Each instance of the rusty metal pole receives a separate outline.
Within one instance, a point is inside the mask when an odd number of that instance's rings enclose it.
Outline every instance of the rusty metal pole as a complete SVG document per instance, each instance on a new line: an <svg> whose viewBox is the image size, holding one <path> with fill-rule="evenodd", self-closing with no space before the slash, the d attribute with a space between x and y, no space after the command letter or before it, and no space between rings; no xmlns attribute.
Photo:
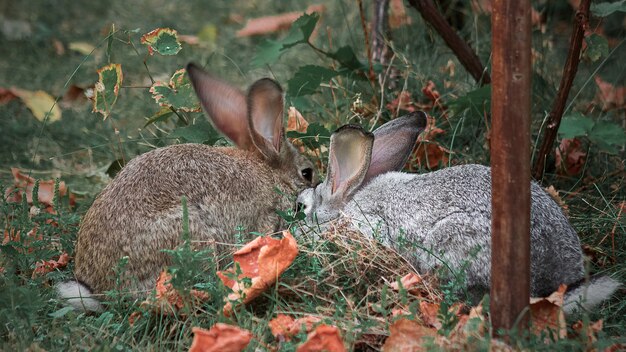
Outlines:
<svg viewBox="0 0 626 352"><path fill-rule="evenodd" d="M490 314L494 333L501 329L510 329L516 327L514 323L527 321L525 317L521 317L529 303L530 271L530 144L531 72L531 5L529 0L492 0L492 130L491 153L492 177L492 253Z"/></svg>

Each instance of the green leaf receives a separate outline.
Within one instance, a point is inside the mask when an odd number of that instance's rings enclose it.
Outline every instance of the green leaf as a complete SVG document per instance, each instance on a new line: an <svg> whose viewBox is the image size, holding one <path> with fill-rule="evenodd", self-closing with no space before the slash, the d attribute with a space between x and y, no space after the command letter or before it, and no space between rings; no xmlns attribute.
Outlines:
<svg viewBox="0 0 626 352"><path fill-rule="evenodd" d="M292 78L288 82L288 91L290 96L294 97L306 95L314 93L319 86L321 82L326 81L338 74L336 71L324 67L312 65L307 65L299 68Z"/></svg>
<svg viewBox="0 0 626 352"><path fill-rule="evenodd" d="M99 78L98 82L95 85L95 89L93 108L93 112L98 112L102 114L105 120L109 115L112 108L115 104L119 93L119 89L123 80L122 68L120 64L111 64L102 68L97 71Z"/></svg>
<svg viewBox="0 0 626 352"><path fill-rule="evenodd" d="M269 64L276 62L282 53L283 44L279 42L269 40L265 40L259 44L257 52L253 59L252 58L251 65L254 67L260 67L264 65Z"/></svg>
<svg viewBox="0 0 626 352"><path fill-rule="evenodd" d="M70 306L66 306L54 312L50 313L49 314L50 317L55 318L59 318L64 316L68 313L72 311L74 308Z"/></svg>
<svg viewBox="0 0 626 352"><path fill-rule="evenodd" d="M289 48L299 44L307 43L319 19L319 15L316 12L311 14L304 14L293 23L286 37L281 40L276 41L270 40L266 40L259 45L259 49L251 62L252 67L258 67L276 62L282 53Z"/></svg>
<svg viewBox="0 0 626 352"><path fill-rule="evenodd" d="M300 43L307 43L319 19L319 14L315 13L308 14L304 14L294 21L287 36L281 41L283 44L283 50Z"/></svg>
<svg viewBox="0 0 626 352"><path fill-rule="evenodd" d="M453 114L457 114L463 111L471 109L480 111L481 113L485 110L490 113L491 91L491 85L486 85L484 86L469 92L467 94L447 103L450 109Z"/></svg>
<svg viewBox="0 0 626 352"><path fill-rule="evenodd" d="M184 69L178 69L173 75L170 80L169 85L158 81L149 89L158 104L163 107L172 107L178 110L189 112L197 112L201 111L200 105L193 88Z"/></svg>
<svg viewBox="0 0 626 352"><path fill-rule="evenodd" d="M181 138L187 142L196 143L202 143L212 145L222 138L219 134L205 118L199 118L194 121L192 125L178 128L168 135L172 138Z"/></svg>
<svg viewBox="0 0 626 352"><path fill-rule="evenodd" d="M593 15L600 17L606 17L610 15L615 12L626 12L626 0L622 0L620 1L612 2L592 3L590 9Z"/></svg>
<svg viewBox="0 0 626 352"><path fill-rule="evenodd" d="M587 46L585 53L586 55L593 63L602 57L607 57L609 54L609 45L607 39L599 35L594 33L589 36L585 37L585 39Z"/></svg>
<svg viewBox="0 0 626 352"><path fill-rule="evenodd" d="M144 34L141 38L141 43L148 45L150 55L152 55L156 52L162 55L176 55L182 48L175 30L167 28L157 28L148 33Z"/></svg>
<svg viewBox="0 0 626 352"><path fill-rule="evenodd" d="M589 140L598 145L602 149L610 153L615 154L619 151L614 146L623 146L626 142L626 133L622 127L612 122L606 121L597 121L595 124L589 134Z"/></svg>
<svg viewBox="0 0 626 352"><path fill-rule="evenodd" d="M558 133L562 138L571 138L583 136L587 136L590 132L594 126L594 122L591 118L586 117L580 113L574 113L563 117L561 122Z"/></svg>
<svg viewBox="0 0 626 352"><path fill-rule="evenodd" d="M144 124L144 128L154 123L168 120L174 113L168 108L163 108L160 110L147 120L148 121Z"/></svg>
<svg viewBox="0 0 626 352"><path fill-rule="evenodd" d="M358 59L352 48L349 46L343 46L334 53L329 54L328 56L333 59L339 62L341 66L346 68L352 71L365 69L366 65Z"/></svg>
<svg viewBox="0 0 626 352"><path fill-rule="evenodd" d="M311 150L318 148L322 145L327 145L330 138L331 132L327 128L317 122L309 124L306 132L302 133L295 131L289 131L286 133L288 138L294 138L299 139L305 146Z"/></svg>

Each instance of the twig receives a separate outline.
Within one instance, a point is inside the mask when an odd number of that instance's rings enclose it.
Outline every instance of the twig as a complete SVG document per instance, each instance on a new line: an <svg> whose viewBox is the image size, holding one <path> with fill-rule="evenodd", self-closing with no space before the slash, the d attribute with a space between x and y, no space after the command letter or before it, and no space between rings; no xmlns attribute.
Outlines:
<svg viewBox="0 0 626 352"><path fill-rule="evenodd" d="M478 57L467 43L462 39L459 36L437 9L432 0L409 0L410 5L419 11L424 20L430 24L438 33L457 57L461 63L480 85L490 84L491 80L490 76Z"/></svg>
<svg viewBox="0 0 626 352"><path fill-rule="evenodd" d="M574 21L569 50L558 92L551 111L548 117L548 122L537 157L534 164L532 173L534 178L538 180L542 178L544 170L547 155L552 151L552 147L556 138L562 117L573 82L577 72L585 29L588 23L590 4L590 0L582 0L576 13Z"/></svg>

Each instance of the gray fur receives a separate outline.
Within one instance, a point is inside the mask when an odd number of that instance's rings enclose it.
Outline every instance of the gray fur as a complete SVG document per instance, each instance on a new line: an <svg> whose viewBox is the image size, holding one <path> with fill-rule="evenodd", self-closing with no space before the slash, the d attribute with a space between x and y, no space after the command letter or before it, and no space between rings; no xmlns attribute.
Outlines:
<svg viewBox="0 0 626 352"><path fill-rule="evenodd" d="M161 250L174 248L181 243L182 221L181 197L187 197L191 241L196 248L214 246L219 254L233 249L237 227L243 227L246 232L255 231L267 233L279 230L283 225L275 210L288 208L293 204L289 196L316 184L317 177L314 173L309 181L302 176L302 170L309 168L314 169L313 164L298 152L284 136L282 121L283 104L282 91L276 83L267 79L258 81L250 90L247 97L237 89L213 78L195 66L189 65L188 71L203 105L215 126L235 142L238 147L214 147L197 144L176 145L153 150L131 160L99 195L82 220L77 240L75 258L75 278L86 285L80 287L87 296L116 288L124 288L141 293L153 289L159 272L169 264L169 257ZM129 258L118 287L114 270L123 256ZM254 102L255 106L248 109L245 101ZM262 125L259 131L255 123Z"/></svg>
<svg viewBox="0 0 626 352"><path fill-rule="evenodd" d="M365 184L351 197L340 203L327 201L342 197L329 189L327 180L315 188L304 190L297 198L305 212L307 224L321 224L337 218L345 219L367 236L376 237L385 244L393 247L409 260L416 269L422 272L432 271L445 265L457 271L469 260L469 266L466 271L466 284L472 293L488 293L490 285L491 255L491 168L480 165L464 165L447 168L426 174L413 174L396 172L391 168L381 168L381 173ZM546 296L557 289L561 283L572 284L584 279L583 255L578 236L557 204L540 186L531 182L531 296ZM600 296L607 298L613 293L617 284L613 279L605 278L613 283ZM331 140L329 159L334 157L334 147ZM404 143L391 137L389 143ZM372 165L361 165L371 169ZM473 250L479 251L472 257Z"/></svg>

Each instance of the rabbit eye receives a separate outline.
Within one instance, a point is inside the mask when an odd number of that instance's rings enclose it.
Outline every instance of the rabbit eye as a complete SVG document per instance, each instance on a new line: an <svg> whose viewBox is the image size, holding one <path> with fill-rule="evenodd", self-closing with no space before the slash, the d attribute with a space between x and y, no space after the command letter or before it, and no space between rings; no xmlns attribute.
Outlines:
<svg viewBox="0 0 626 352"><path fill-rule="evenodd" d="M310 168L305 168L301 170L301 174L303 178L309 182L312 182L313 172L314 171Z"/></svg>

